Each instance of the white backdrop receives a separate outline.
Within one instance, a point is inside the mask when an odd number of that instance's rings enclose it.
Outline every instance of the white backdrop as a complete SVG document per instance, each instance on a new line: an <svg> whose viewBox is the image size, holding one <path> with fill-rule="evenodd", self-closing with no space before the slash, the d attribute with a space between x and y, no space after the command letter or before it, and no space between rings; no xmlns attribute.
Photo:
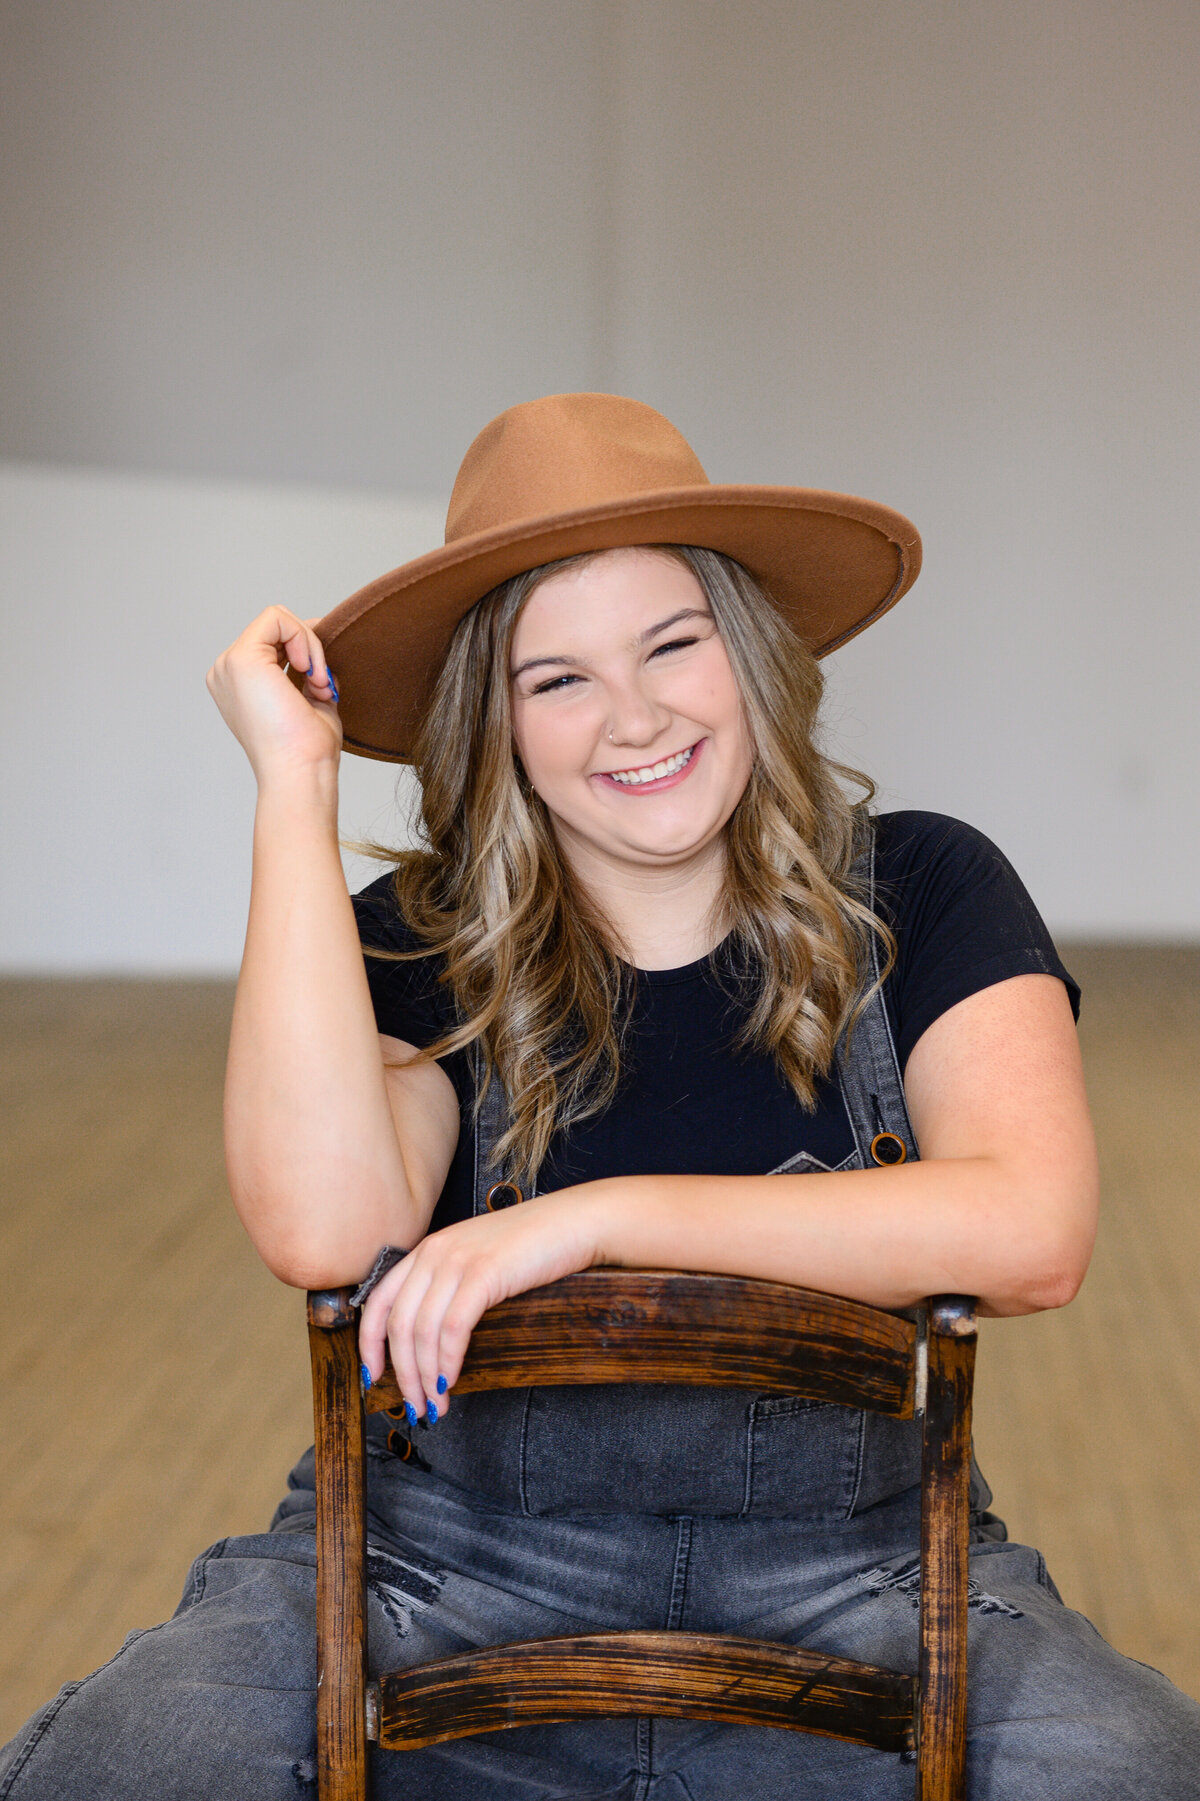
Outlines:
<svg viewBox="0 0 1200 1801"><path fill-rule="evenodd" d="M438 0L8 0L0 14L0 228L8 253L0 264L0 491L5 680L0 966L22 969L228 969L236 961L245 898L251 785L202 688L210 657L267 598L320 612L362 581L438 540L448 485L469 437L497 409L540 392L592 386L649 400L681 425L715 480L795 482L868 494L910 513L926 537L926 573L899 610L836 658L831 715L840 749L881 778L889 799L966 815L1001 842L1062 934L1200 937L1200 854L1196 822L1200 336L1197 332L1200 12L1194 0L754 0ZM346 775L346 829L368 829L385 808L395 774L352 762Z"/></svg>
<svg viewBox="0 0 1200 1801"><path fill-rule="evenodd" d="M253 780L240 748L225 729L203 685L208 663L258 609L275 600L314 616L373 575L439 541L440 509L411 499L24 468L0 470L0 591L5 595L7 672L0 759L5 844L0 883L0 939L5 967L24 970L229 971L238 963L248 887ZM1102 586L1073 612L1055 585L1055 533L1018 544L998 529L977 569L978 546L967 531L932 543L920 582L894 612L830 661L830 746L881 780L886 805L921 805L967 817L993 835L1017 864L1055 929L1067 936L1200 936L1200 839L1193 820L1196 717L1189 695L1200 644L1190 616L1191 655L1165 656L1161 639L1133 633L1120 585ZM404 828L393 802L399 770L348 756L343 763L342 835L392 837ZM361 884L377 870L357 863L350 877Z"/></svg>
<svg viewBox="0 0 1200 1801"><path fill-rule="evenodd" d="M0 472L0 588L7 600L6 646L16 678L3 716L2 786L6 844L0 887L0 943L10 969L229 972L239 963L247 905L254 786L249 764L209 698L203 677L216 654L267 604L282 602L306 617L325 612L332 599L436 541L442 522L435 508L379 497L23 469ZM391 831L396 768L345 759L343 836Z"/></svg>

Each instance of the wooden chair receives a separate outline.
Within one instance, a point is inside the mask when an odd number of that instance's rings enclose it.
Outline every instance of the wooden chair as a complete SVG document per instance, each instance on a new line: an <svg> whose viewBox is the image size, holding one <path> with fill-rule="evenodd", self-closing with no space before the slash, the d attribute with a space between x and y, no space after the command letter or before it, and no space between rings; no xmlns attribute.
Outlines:
<svg viewBox="0 0 1200 1801"><path fill-rule="evenodd" d="M950 1295L930 1300L918 1322L851 1301L770 1282L707 1275L595 1269L508 1300L486 1314L476 1328L455 1393L531 1385L653 1382L715 1384L866 1408L901 1419L924 1415L918 1677L781 1644L679 1631L588 1634L489 1648L367 1680L365 1661L364 1424L354 1312L345 1289L308 1295L317 1463L318 1767L320 1801L366 1801L368 1740L400 1752L475 1733L594 1715L673 1715L820 1733L897 1752L915 1751L917 1801L960 1801L964 1793L968 1514L975 1323L972 1301ZM390 1368L366 1398L371 1411L403 1409Z"/></svg>

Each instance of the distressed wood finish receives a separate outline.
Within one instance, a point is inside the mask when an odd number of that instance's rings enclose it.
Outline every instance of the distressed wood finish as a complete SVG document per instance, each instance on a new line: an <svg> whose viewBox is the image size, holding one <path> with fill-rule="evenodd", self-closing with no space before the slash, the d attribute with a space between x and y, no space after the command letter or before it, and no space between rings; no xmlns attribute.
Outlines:
<svg viewBox="0 0 1200 1801"><path fill-rule="evenodd" d="M965 1794L968 1566L972 1394L976 1341L974 1302L966 1297L946 1296L931 1300L928 1307L928 1380L924 1426L922 1506L917 1801L962 1801Z"/></svg>
<svg viewBox="0 0 1200 1801"><path fill-rule="evenodd" d="M317 1709L318 1791L321 1801L367 1801L368 1785L365 1697L365 1433L361 1402L356 1311L349 1306L349 1289L310 1292L307 1302L313 1382L316 1470L317 1609L318 1668Z"/></svg>
<svg viewBox="0 0 1200 1801"><path fill-rule="evenodd" d="M367 1795L367 1732L386 1749L410 1749L503 1728L594 1716L655 1714L814 1732L895 1752L916 1748L917 1801L963 1801L965 1790L967 1539L975 1324L972 1301L949 1295L927 1307L919 1678L794 1647L687 1633L607 1633L494 1647L364 1683L364 1441L354 1314L345 1289L309 1298L318 1455L319 1774L321 1801L359 1801ZM478 1324L458 1389L630 1381L697 1382L803 1395L906 1418L914 1413L917 1328L905 1318L831 1296L742 1278L604 1269L584 1272L501 1304ZM368 1404L378 1411L401 1401L390 1371L370 1391Z"/></svg>
<svg viewBox="0 0 1200 1801"><path fill-rule="evenodd" d="M480 1732L587 1717L649 1714L801 1730L897 1752L911 1749L914 1683L911 1677L811 1651L739 1638L672 1632L634 1632L557 1638L487 1649L379 1678L378 1739L384 1749L409 1750Z"/></svg>
<svg viewBox="0 0 1200 1801"><path fill-rule="evenodd" d="M913 1414L915 1325L909 1320L856 1302L780 1284L726 1276L601 1269L585 1271L505 1301L486 1313L475 1328L455 1393L521 1386L634 1382L710 1384L792 1394L908 1419ZM375 1412L403 1405L390 1367L370 1391L366 1404Z"/></svg>

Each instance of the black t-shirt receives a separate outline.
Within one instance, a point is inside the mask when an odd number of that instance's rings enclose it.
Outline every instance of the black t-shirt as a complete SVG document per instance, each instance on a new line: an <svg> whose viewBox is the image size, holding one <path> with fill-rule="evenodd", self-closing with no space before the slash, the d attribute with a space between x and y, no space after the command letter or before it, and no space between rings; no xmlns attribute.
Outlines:
<svg viewBox="0 0 1200 1801"><path fill-rule="evenodd" d="M631 1028L624 1042L621 1084L607 1111L555 1136L537 1181L540 1193L603 1176L659 1173L764 1174L804 1151L834 1169L855 1150L848 1119L836 1081L819 1083L816 1110L805 1112L768 1054L734 1051L732 1041L743 1016L737 973L720 946L709 957L678 969L637 971ZM911 811L880 816L876 823L876 906L897 937L897 960L885 984L884 996L902 1066L929 1024L961 999L1019 973L1048 973L1065 981L1077 1015L1079 991L1061 963L1043 921L1016 873L996 847L975 829L943 815ZM365 958L379 1031L422 1048L432 1043L454 1023L453 996L437 980L442 960L432 955L402 963ZM414 950L420 943L398 916L387 874L354 898L362 943L388 950ZM473 1146L465 1128L434 1217L435 1228L471 1214ZM442 1059L468 1123L473 1088L467 1052Z"/></svg>

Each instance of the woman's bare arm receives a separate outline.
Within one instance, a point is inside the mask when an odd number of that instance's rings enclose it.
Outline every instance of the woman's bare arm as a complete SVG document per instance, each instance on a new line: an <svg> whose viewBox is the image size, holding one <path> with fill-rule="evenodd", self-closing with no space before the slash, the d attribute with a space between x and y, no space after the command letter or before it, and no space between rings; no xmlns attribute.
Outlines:
<svg viewBox="0 0 1200 1801"><path fill-rule="evenodd" d="M375 1292L365 1310L361 1340L367 1365L377 1371L386 1335L404 1394L421 1412L442 1374L452 1386L479 1314L504 1297L595 1263L714 1271L780 1280L886 1306L903 1306L940 1291L973 1294L994 1314L1017 1314L1065 1304L1076 1291L1089 1261L1097 1211L1097 1166L1074 1026L1064 987L1056 978L1031 974L1004 981L959 1003L928 1028L910 1057L905 1084L923 1161L898 1167L819 1174L607 1178L535 1199L505 1213L464 1221L432 1235Z"/></svg>
<svg viewBox="0 0 1200 1801"><path fill-rule="evenodd" d="M886 1306L902 1306L939 1291L972 1294L990 1314L1015 1315L1063 1305L1075 1295L1090 1260L1098 1205L1098 1171L1076 1034L1064 986L1054 977L1031 975L1011 979L972 995L935 1021L914 1047L906 1072L906 1092L923 1160L896 1168L798 1176L639 1178L637 1200L611 1192L596 1261L689 1267L771 1277Z"/></svg>
<svg viewBox="0 0 1200 1801"><path fill-rule="evenodd" d="M413 1244L425 1230L457 1141L459 1111L449 1079L434 1065L386 1070L337 841L337 769L341 733L320 645L312 630L283 609L271 608L215 664L208 683L227 721L248 753L258 782L250 913L234 1011L226 1084L225 1119L227 1167L235 1205L260 1255L278 1277L297 1286L323 1286L361 1279L383 1243ZM313 668L303 695L292 686L280 662L284 653L294 666ZM391 1061L399 1062L411 1048L390 1040Z"/></svg>

